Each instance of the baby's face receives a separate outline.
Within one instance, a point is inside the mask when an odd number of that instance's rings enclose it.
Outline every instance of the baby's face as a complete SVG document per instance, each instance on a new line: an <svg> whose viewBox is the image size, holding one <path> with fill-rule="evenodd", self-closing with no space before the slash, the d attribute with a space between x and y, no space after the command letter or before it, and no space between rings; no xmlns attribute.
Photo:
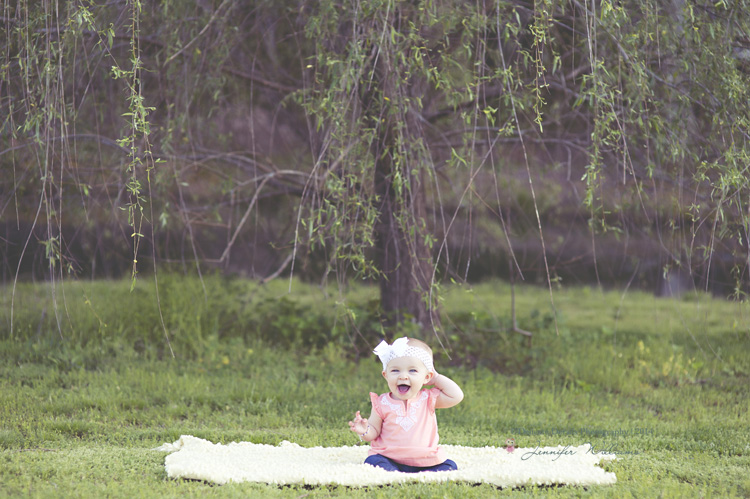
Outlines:
<svg viewBox="0 0 750 499"><path fill-rule="evenodd" d="M389 389L393 397L399 400L406 400L414 398L418 395L423 386L429 382L433 377L433 373L428 371L423 362L415 357L400 357L390 361L387 366L385 371L382 373L388 384Z"/></svg>

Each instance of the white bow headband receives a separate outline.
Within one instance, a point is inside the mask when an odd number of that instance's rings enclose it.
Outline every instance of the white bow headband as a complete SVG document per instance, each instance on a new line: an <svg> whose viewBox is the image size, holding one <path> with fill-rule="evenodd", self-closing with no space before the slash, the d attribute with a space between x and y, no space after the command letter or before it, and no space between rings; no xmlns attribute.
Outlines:
<svg viewBox="0 0 750 499"><path fill-rule="evenodd" d="M434 372L433 360L429 352L422 348L408 345L408 337L403 337L394 341L392 345L383 340L373 351L379 358L383 366L383 370L386 370L387 365L392 359L403 357L414 357L422 361L429 372Z"/></svg>

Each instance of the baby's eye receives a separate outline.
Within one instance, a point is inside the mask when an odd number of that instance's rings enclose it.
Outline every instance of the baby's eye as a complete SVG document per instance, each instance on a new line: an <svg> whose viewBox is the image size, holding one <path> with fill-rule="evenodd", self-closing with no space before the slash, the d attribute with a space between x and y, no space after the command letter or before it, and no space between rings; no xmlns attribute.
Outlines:
<svg viewBox="0 0 750 499"><path fill-rule="evenodd" d="M410 372L413 373L417 373L417 369L411 369Z"/></svg>

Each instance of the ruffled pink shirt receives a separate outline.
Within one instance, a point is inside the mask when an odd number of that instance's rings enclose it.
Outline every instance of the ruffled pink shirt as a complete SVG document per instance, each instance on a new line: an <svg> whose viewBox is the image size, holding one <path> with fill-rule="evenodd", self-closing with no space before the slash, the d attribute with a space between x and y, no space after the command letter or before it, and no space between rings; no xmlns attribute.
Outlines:
<svg viewBox="0 0 750 499"><path fill-rule="evenodd" d="M429 390L423 390L413 399L405 402L391 398L390 392L379 395L371 392L370 396L373 409L382 419L381 431L378 437L372 441L369 455L379 454L409 466L428 467L443 463L446 459L443 451L438 445L439 439L435 409L437 399L441 392L437 387Z"/></svg>

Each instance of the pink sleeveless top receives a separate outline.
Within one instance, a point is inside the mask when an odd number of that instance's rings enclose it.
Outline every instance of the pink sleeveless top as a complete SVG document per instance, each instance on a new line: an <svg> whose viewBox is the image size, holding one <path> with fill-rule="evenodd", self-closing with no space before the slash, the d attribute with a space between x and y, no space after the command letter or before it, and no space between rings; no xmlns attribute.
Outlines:
<svg viewBox="0 0 750 499"><path fill-rule="evenodd" d="M409 466L428 467L443 463L447 459L438 444L439 439L435 411L436 401L441 392L437 387L429 390L423 390L413 399L405 402L391 398L390 392L380 395L370 392L373 409L382 419L381 433L371 444L369 455L379 454Z"/></svg>

